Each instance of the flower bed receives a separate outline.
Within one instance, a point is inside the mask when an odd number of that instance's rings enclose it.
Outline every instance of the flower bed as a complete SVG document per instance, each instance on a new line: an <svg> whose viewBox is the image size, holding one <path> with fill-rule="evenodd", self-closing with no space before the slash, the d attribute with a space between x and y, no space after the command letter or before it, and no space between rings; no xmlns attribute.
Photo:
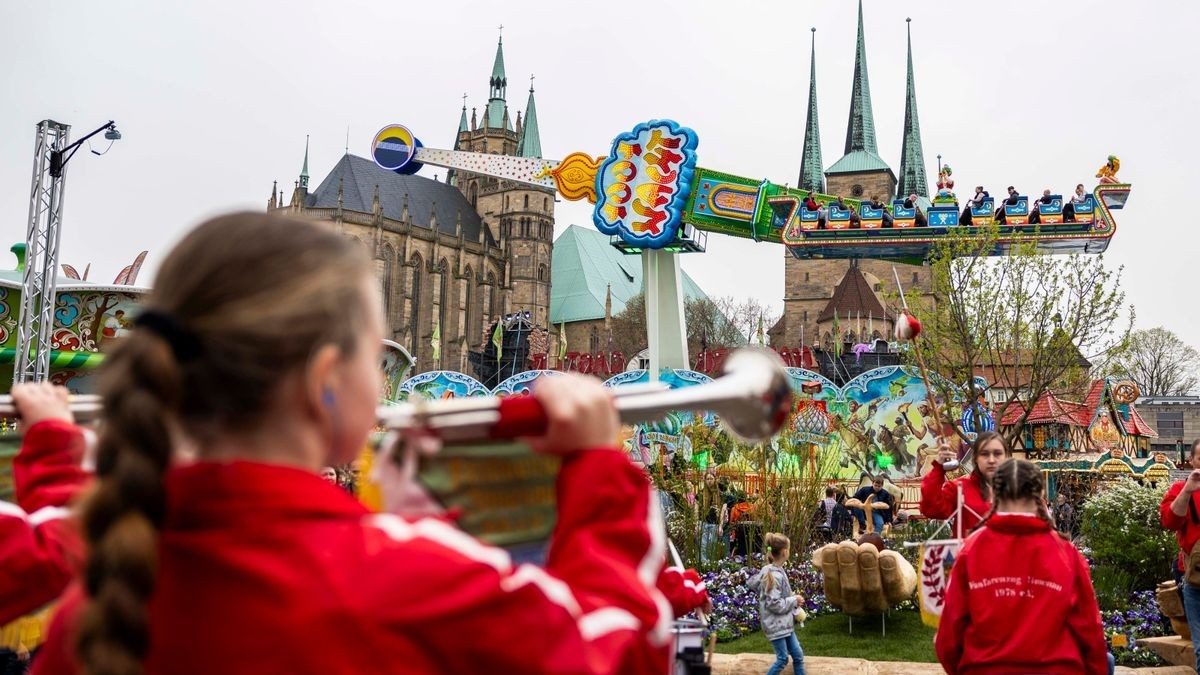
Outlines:
<svg viewBox="0 0 1200 675"><path fill-rule="evenodd" d="M713 569L702 574L714 606L712 624L720 642L732 640L760 630L756 594L746 587L746 580L765 564L763 555L756 554L748 558L738 556L723 560ZM1125 635L1129 647L1113 647L1112 652L1121 666L1160 666L1166 664L1153 653L1136 646L1136 639L1172 634L1170 623L1160 614L1153 591L1141 591L1131 594L1127 608L1101 612L1106 637L1111 646L1113 635ZM823 592L823 576L811 566L812 550L800 557L794 556L784 565L793 591L805 596L804 608L810 618L838 612L827 601ZM916 602L906 601L896 609L916 611Z"/></svg>

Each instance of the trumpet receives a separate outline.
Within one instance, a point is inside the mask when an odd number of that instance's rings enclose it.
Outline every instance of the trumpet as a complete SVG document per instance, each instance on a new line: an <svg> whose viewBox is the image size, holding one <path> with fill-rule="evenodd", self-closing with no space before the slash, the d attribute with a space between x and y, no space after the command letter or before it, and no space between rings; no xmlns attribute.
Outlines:
<svg viewBox="0 0 1200 675"><path fill-rule="evenodd" d="M714 412L731 433L747 441L756 442L769 438L780 430L792 410L793 394L784 365L775 353L764 349L746 348L735 351L726 359L723 374L712 382L671 390L658 383L617 387L612 390L614 405L623 424L652 423L673 411ZM540 402L534 396L509 396L406 402L378 407L376 413L379 425L390 431L425 430L448 444L510 440L522 437L536 437L546 433L548 421ZM99 422L103 406L99 395L76 395L69 398L69 408L79 423ZM20 415L10 396L0 396L0 418L16 418Z"/></svg>

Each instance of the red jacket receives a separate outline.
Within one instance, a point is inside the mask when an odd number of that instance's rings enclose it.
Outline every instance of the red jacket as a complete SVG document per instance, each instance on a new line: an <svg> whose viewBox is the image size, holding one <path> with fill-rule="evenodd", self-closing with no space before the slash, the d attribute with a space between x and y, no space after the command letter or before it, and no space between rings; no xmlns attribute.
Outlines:
<svg viewBox="0 0 1200 675"><path fill-rule="evenodd" d="M1106 640L1086 561L1073 545L1056 534L1045 521L1028 514L997 514L965 541L954 564L935 641L937 657L949 675L997 673L1092 674L1102 675L1108 672Z"/></svg>
<svg viewBox="0 0 1200 675"><path fill-rule="evenodd" d="M12 462L17 504L0 502L0 557L5 571L0 576L0 626L35 610L57 598L72 579L83 549L76 523L65 506L88 484L89 476L80 467L85 441L82 433L74 425L56 420L47 420L30 426L25 432L22 448Z"/></svg>
<svg viewBox="0 0 1200 675"><path fill-rule="evenodd" d="M659 590L668 601L671 607L672 614L677 618L682 617L696 608L704 605L708 600L708 596L705 583L694 568L683 569L679 567L666 567L659 576L657 585Z"/></svg>
<svg viewBox="0 0 1200 675"><path fill-rule="evenodd" d="M992 505L983 497L978 472L973 473L947 482L945 470L936 460L922 482L919 509L920 513L928 518L943 520L954 518L958 506L957 485L962 484L964 501L963 518L963 535L971 532L988 512Z"/></svg>
<svg viewBox="0 0 1200 675"><path fill-rule="evenodd" d="M148 611L152 645L146 661L146 673L423 673L474 672L666 673L670 664L670 606L655 588L664 554L664 527L656 520L646 479L619 451L590 449L564 457L557 484L558 517L545 568L513 564L504 550L485 545L443 521L371 513L341 489L302 469L240 461L225 464L206 462L170 469L166 481L168 508L159 543L159 577ZM33 672L74 673L71 642L83 596L76 583L66 597Z"/></svg>
<svg viewBox="0 0 1200 675"><path fill-rule="evenodd" d="M1165 494L1160 504L1160 519L1163 529L1174 530L1181 550L1177 563L1178 569L1183 570L1183 556L1191 551L1193 547L1200 539L1200 491L1194 492L1191 498L1191 507L1188 514L1183 516L1176 515L1171 509L1171 504L1181 492L1186 481L1180 481L1171 485Z"/></svg>

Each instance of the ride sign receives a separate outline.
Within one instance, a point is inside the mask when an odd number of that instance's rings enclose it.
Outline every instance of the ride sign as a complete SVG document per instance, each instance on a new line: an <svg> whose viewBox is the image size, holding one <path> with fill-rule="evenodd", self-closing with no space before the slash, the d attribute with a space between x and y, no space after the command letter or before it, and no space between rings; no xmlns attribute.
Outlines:
<svg viewBox="0 0 1200 675"><path fill-rule="evenodd" d="M697 136L693 131L670 120L655 120L634 126L633 131L617 136L607 159L600 166L596 176L597 200L592 219L599 230L607 235L618 235L629 244L646 248L662 248L674 241L690 189L696 162Z"/></svg>

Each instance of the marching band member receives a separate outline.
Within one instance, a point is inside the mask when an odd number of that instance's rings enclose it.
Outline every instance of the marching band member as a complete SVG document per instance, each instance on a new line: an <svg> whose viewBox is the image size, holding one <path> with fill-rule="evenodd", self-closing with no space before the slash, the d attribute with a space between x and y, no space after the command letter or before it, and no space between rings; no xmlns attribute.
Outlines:
<svg viewBox="0 0 1200 675"><path fill-rule="evenodd" d="M935 643L938 659L949 675L996 673L1081 673L1099 675L1113 672L1113 661L1109 653L1087 561L1071 542L1056 532L1044 502L1042 473L1034 463L1010 458L993 473L994 507L977 531L966 539L953 566Z"/></svg>
<svg viewBox="0 0 1200 675"><path fill-rule="evenodd" d="M165 260L144 311L105 363L101 385L106 417L97 457L98 485L83 508L83 524L90 552L84 577L67 592L34 673L210 673L509 672L660 673L669 667L670 606L654 586L663 560L663 537L646 481L613 444L619 425L610 396L598 383L573 376L547 379L535 392L548 418L547 434L534 445L563 457L557 486L558 516L545 568L514 564L503 550L485 545L440 519L369 513L360 503L319 476L320 467L351 461L373 427L380 382L378 351L385 327L378 282L361 244L317 225L264 214L238 214L210 220L187 235ZM193 447L196 461L172 466L172 447L185 443Z"/></svg>
<svg viewBox="0 0 1200 675"><path fill-rule="evenodd" d="M68 505L87 485L90 475L81 467L86 445L85 436L72 422L71 414L66 409L67 392L64 388L41 384L16 384L12 391L13 399L21 414L24 433L22 448L12 462L16 504L0 502L0 558L4 566L4 574L0 574L0 626L36 610L58 597L72 579L82 558L83 547L77 524L69 515Z"/></svg>
<svg viewBox="0 0 1200 675"><path fill-rule="evenodd" d="M990 507L991 497L990 481L1001 463L1012 454L1003 436L993 431L985 431L978 435L972 445L974 469L970 475L947 481L943 463L958 459L957 455L945 441L940 442L937 459L932 465L922 482L919 512L928 518L942 520L953 518L958 511L958 487L962 486L962 533L969 533L976 527Z"/></svg>

